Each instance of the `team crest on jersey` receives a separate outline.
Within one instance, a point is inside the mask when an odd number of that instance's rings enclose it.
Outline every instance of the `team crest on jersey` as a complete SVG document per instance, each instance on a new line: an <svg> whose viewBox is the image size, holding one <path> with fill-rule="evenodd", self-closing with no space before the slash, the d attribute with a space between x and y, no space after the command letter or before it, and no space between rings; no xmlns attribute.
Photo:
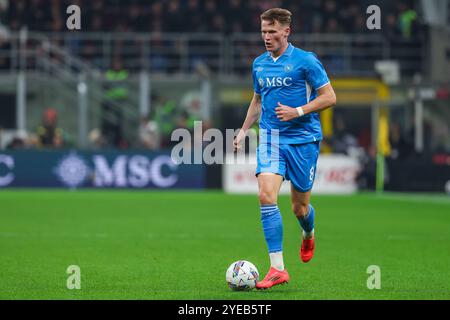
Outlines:
<svg viewBox="0 0 450 320"><path fill-rule="evenodd" d="M293 70L293 65L291 64L289 64L285 66L284 69L285 72L289 72Z"/></svg>
<svg viewBox="0 0 450 320"><path fill-rule="evenodd" d="M260 77L258 80L260 87L264 87L264 79Z"/></svg>
<svg viewBox="0 0 450 320"><path fill-rule="evenodd" d="M256 71L259 72L263 71L263 66L262 68L261 66L257 68Z"/></svg>

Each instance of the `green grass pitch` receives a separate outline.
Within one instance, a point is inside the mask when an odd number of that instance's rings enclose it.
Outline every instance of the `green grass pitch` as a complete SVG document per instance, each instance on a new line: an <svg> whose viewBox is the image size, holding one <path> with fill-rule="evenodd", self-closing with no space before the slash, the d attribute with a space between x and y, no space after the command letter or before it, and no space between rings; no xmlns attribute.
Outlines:
<svg viewBox="0 0 450 320"><path fill-rule="evenodd" d="M89 191L58 191L2 190L0 194L0 299L297 299L450 299L450 197L431 195L360 194L351 196L331 196L313 195L312 202L316 209L316 256L307 264L300 263L298 252L300 241L299 224L291 212L289 197L281 195L279 202L284 224L284 259L291 278L290 284L264 291L231 292L225 282L225 270L234 260L247 259L257 266L262 278L268 269L269 263L261 226L257 197L249 195L226 195L221 192ZM69 265L78 265L81 269L81 290L70 290L66 288L67 275L66 270ZM367 268L372 264L381 268L381 290L367 289Z"/></svg>

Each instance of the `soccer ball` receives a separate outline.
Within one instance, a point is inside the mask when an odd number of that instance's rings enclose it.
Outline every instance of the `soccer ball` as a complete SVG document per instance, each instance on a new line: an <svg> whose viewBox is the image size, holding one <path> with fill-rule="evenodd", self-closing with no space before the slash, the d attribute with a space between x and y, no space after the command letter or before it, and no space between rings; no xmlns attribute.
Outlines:
<svg viewBox="0 0 450 320"><path fill-rule="evenodd" d="M226 275L226 280L230 288L235 291L239 291L250 290L254 288L259 279L259 274L257 269L254 264L248 261L243 260L239 260L231 264L227 270Z"/></svg>

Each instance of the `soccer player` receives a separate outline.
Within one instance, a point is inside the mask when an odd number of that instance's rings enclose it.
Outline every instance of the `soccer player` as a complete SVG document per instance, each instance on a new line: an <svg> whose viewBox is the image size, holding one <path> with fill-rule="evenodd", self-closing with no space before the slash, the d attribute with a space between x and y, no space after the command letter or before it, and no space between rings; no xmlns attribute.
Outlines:
<svg viewBox="0 0 450 320"><path fill-rule="evenodd" d="M261 33L267 51L253 61L253 78L254 94L242 127L234 141L234 150L240 149L248 129L260 118L260 138L257 150L257 165L256 174L258 182L262 226L269 253L271 267L265 278L255 286L259 289L266 289L289 281L289 276L283 261L282 246L283 230L281 214L277 204L278 193L283 179L291 180L291 195L292 209L299 222L302 231L302 242L299 255L303 262L309 262L314 254L314 221L315 211L310 202L311 189L314 181L320 142L322 138L320 121L318 112L336 104L336 96L324 68L314 53L301 50L287 41L290 34L291 13L287 10L279 8L271 8L261 15Z"/></svg>

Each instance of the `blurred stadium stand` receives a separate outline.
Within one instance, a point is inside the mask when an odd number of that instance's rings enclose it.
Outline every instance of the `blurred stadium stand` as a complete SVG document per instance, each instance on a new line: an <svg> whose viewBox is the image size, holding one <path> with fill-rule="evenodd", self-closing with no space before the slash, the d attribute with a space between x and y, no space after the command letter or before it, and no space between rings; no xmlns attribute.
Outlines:
<svg viewBox="0 0 450 320"><path fill-rule="evenodd" d="M365 17L366 1L305 1L300 4L296 1L226 1L202 0L138 1L59 1L40 0L30 1L11 1L7 9L3 9L4 25L8 25L11 32L18 31L25 26L30 31L45 32L54 43L64 47L74 56L88 60L94 67L105 70L110 67L113 57L119 55L123 61L124 67L133 71L139 71L144 68L153 72L174 73L191 73L197 64L203 63L213 72L223 74L247 74L250 62L263 50L258 32L260 23L259 16L262 11L270 7L280 5L293 11L293 42L306 49L316 51L333 75L374 75L373 62L380 59L396 59L401 61L401 70L407 75L426 71L424 62L426 27L416 15L415 6L406 2L381 1L383 10L383 31L367 32ZM66 6L73 3L82 5L82 33L65 33ZM18 65L12 56L11 61L0 64L3 68Z"/></svg>
<svg viewBox="0 0 450 320"><path fill-rule="evenodd" d="M0 114L0 148L14 149L47 147L93 149L111 148L128 149L162 149L171 147L170 134L175 128L183 127L192 130L194 121L203 119L203 128L239 128L252 93L250 77L251 63L264 49L259 33L261 12L271 7L280 6L293 12L291 43L317 53L332 78L338 97L338 107L321 115L324 128L323 152L357 156L370 167L374 156L380 151L390 159L397 161L423 154L435 160L434 154L450 154L450 111L449 107L450 59L448 44L450 2L445 0L430 5L428 1L377 1L382 13L382 30L368 30L366 26L366 8L373 3L366 0L279 1L145 0L126 1L112 0L85 1L35 0L0 0L0 100L3 104ZM43 126L43 117L51 109L56 115L52 130L61 141L56 144L43 144L39 139ZM66 7L77 3L82 9L81 31L66 31ZM378 61L393 62L388 68L398 65L400 78L391 82L374 67ZM447 21L436 22L442 12L447 12ZM362 187L372 178L365 176ZM379 126L385 117L388 126Z"/></svg>

